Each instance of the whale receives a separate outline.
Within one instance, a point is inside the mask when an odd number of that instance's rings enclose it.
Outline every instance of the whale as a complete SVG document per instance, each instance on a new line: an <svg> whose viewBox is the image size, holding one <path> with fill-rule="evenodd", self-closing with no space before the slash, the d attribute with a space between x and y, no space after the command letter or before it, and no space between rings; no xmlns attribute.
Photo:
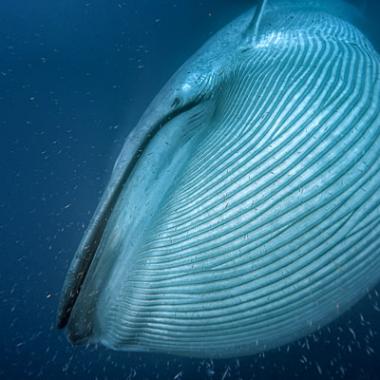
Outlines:
<svg viewBox="0 0 380 380"><path fill-rule="evenodd" d="M251 355L282 346L313 333L338 318L371 290L380 281L380 62L379 55L362 27L362 16L354 6L342 0L252 1L252 8L215 34L173 75L151 103L129 135L113 168L109 182L67 272L58 309L57 325L73 344L101 344L112 350L161 353L202 358L227 358Z"/></svg>

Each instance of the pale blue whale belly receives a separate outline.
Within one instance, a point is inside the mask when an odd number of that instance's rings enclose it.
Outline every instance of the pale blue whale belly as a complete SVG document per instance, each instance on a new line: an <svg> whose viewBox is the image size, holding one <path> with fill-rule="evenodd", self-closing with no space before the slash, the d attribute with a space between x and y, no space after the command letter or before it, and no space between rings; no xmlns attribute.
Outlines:
<svg viewBox="0 0 380 380"><path fill-rule="evenodd" d="M113 209L69 320L69 329L74 340L100 341L108 347L125 350L154 351L201 357L227 357L251 354L282 345L312 332L339 316L379 281L380 272L380 58L362 34L349 23L323 13L312 12L301 19L296 16L277 23L269 20L253 49L242 51L237 62L233 57L228 64L233 68L225 72L206 100L169 121L143 151L122 189Z"/></svg>

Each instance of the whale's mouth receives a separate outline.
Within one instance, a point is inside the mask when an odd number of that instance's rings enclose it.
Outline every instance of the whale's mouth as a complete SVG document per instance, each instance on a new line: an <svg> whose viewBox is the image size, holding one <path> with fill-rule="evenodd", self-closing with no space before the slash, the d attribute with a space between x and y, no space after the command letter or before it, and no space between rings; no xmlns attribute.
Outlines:
<svg viewBox="0 0 380 380"><path fill-rule="evenodd" d="M99 223L96 246L92 247L93 253L92 257L86 259L88 267L79 273L82 279L80 284L76 283L76 290L71 290L71 305L66 310L66 316L61 321L59 327L64 327L68 322L69 330L69 339L74 343L81 343L86 341L92 327L91 321L95 306L102 291L107 285L119 262L119 257L123 256L123 265L127 265L134 253L158 214L161 205L189 162L202 135L209 126L214 110L213 102L201 97L173 110L157 121L146 136L136 153L130 166L129 172L124 174L124 179L113 195L113 199L108 206L108 213Z"/></svg>
<svg viewBox="0 0 380 380"><path fill-rule="evenodd" d="M202 106L209 103L204 96L199 96L191 101L181 105L180 101L177 97L172 105L172 109L145 129L150 132L145 134L141 140L139 145L127 163L122 163L123 169L121 174L114 180L112 175L110 186L113 188L111 192L105 192L101 201L71 264L71 266L67 274L58 310L57 323L57 328L63 328L67 325L83 284L103 236L105 228L122 191L146 150L158 136L165 135L166 127L174 121L189 117L189 122L187 126L185 125L182 131L180 130L181 123L175 123L174 134L178 135L178 142L180 145L182 139L187 139L192 134L192 130L197 128L197 122L201 120ZM210 114L209 109L203 108L205 118ZM115 168L120 163L116 162ZM163 145L161 152L165 150Z"/></svg>

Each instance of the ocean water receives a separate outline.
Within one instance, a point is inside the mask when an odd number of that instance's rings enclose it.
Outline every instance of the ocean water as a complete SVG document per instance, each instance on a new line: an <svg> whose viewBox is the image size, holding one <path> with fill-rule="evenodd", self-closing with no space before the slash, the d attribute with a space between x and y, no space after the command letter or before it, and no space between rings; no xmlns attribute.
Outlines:
<svg viewBox="0 0 380 380"><path fill-rule="evenodd" d="M380 287L369 292L365 298L338 320L314 335L282 348L250 357L227 360L203 360L172 357L163 355L115 352L99 347L72 347L55 325L57 304L68 265L101 195L124 139L153 97L176 69L215 32L251 6L252 0L67 0L63 1L45 0L25 1L1 0L0 5L0 341L0 379L92 379L176 379L245 379L325 379L380 380ZM376 47L380 52L380 2L373 0L366 2L368 30Z"/></svg>

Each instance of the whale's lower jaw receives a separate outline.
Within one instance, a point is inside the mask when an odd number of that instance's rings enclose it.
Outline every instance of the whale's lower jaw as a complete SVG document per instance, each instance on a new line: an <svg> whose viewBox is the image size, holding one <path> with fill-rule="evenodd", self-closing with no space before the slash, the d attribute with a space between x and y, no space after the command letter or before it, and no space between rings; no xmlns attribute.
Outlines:
<svg viewBox="0 0 380 380"><path fill-rule="evenodd" d="M239 65L218 91L212 111L205 117L206 107L173 122L173 146L164 148L165 134L146 152L114 210L105 232L93 265L74 309L69 328L74 337L82 325L90 323L89 338L114 349L163 352L200 357L227 357L251 354L284 344L312 332L339 316L376 284L380 276L380 76L378 56L365 43L332 41L300 35L298 43L273 49L259 48ZM191 127L189 136L175 135L178 122ZM94 288L94 302L86 320L82 313ZM155 166L155 160L167 156L165 166ZM185 143L178 152L175 143L178 139ZM162 156L153 157L158 150Z"/></svg>

